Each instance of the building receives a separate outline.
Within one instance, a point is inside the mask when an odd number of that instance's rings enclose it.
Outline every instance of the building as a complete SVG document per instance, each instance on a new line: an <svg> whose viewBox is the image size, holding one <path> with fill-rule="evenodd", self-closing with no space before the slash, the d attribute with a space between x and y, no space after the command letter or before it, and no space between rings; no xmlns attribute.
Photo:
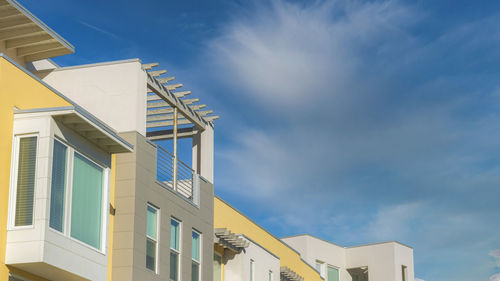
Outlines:
<svg viewBox="0 0 500 281"><path fill-rule="evenodd" d="M270 233L220 198L214 197L214 224L215 230L214 259L214 281L281 281L319 281L324 280L312 264L302 259L300 253Z"/></svg>
<svg viewBox="0 0 500 281"><path fill-rule="evenodd" d="M202 111L203 105L195 104L198 99L186 99L190 91L174 91L181 85L172 83L171 77L160 78L166 71L153 69L159 64L144 64L138 59L61 68L48 58L74 52L73 47L16 2L9 0L0 2L0 37L2 49L0 80L2 122L1 143L3 164L0 172L2 211L0 221L6 230L0 237L2 251L0 280L200 280L201 276L212 276L213 258L213 122L218 116L207 116L212 111ZM177 141L182 138L192 138L191 160L183 162L178 156ZM172 149L166 148L166 143L173 145Z"/></svg>
<svg viewBox="0 0 500 281"><path fill-rule="evenodd" d="M413 281L413 252L410 248L395 242L344 248L308 235L279 239L214 194L214 121L217 117L187 91L180 90L181 84L177 83L154 63L143 64L140 59L132 59L66 67L57 66L50 58L75 52L74 47L14 0L0 0L0 204L0 281L93 280L252 281L338 281ZM189 143L188 150L179 148L179 142Z"/></svg>
<svg viewBox="0 0 500 281"><path fill-rule="evenodd" d="M288 237L281 239L286 243L291 246L299 252L304 260L314 265L321 275L327 281L414 281L413 254L413 249L410 247L395 241L389 242L355 246L351 247L343 247L310 235L301 235Z"/></svg>

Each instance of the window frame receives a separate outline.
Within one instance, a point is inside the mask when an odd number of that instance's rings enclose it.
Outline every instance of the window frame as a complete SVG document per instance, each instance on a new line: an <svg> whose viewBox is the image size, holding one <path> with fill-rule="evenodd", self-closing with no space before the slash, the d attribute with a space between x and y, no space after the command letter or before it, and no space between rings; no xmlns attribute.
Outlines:
<svg viewBox="0 0 500 281"><path fill-rule="evenodd" d="M9 196L8 219L8 230L15 230L30 229L34 228L35 221L36 205L36 193L38 181L38 169L39 159L40 137L38 131L33 133L23 133L14 135L11 155L11 163ZM36 145L35 168L34 188L33 207L32 221L31 225L19 226L15 226L15 220L16 210L18 170L19 159L20 139L23 138L28 138L31 137L36 137Z"/></svg>
<svg viewBox="0 0 500 281"><path fill-rule="evenodd" d="M340 267L339 267L329 264L324 263L326 264L326 276L324 277L326 281L330 281L332 280L328 280L328 268L336 269L337 271L338 280L340 280Z"/></svg>
<svg viewBox="0 0 500 281"><path fill-rule="evenodd" d="M408 267L405 265L401 265L402 275L402 281L408 281Z"/></svg>
<svg viewBox="0 0 500 281"><path fill-rule="evenodd" d="M214 251L214 256L216 256L220 257L221 264L220 269L221 269L220 272L220 281L224 281L224 270L223 255L222 255L219 253Z"/></svg>
<svg viewBox="0 0 500 281"><path fill-rule="evenodd" d="M159 274L159 247L158 247L160 239L160 230L159 232L160 226L160 208L159 208L152 204L148 202L146 205L146 215L148 211L147 208L150 207L156 210L156 234L157 238L156 239L149 236L147 232L147 218L146 221L146 244L147 246L147 241L148 239L153 241L154 243L155 241L155 269L153 270L149 269L146 263L146 269L155 273L155 274Z"/></svg>
<svg viewBox="0 0 500 281"><path fill-rule="evenodd" d="M202 233L193 228L192 230L192 234L195 233L198 235L198 251L199 259L198 261L194 259L194 258L191 253L192 259L192 263L197 263L198 267L198 281L200 281L202 278L201 273L202 255ZM192 245L193 247L193 242Z"/></svg>
<svg viewBox="0 0 500 281"><path fill-rule="evenodd" d="M52 182L48 186L48 194L47 205L49 216L47 222L47 228L51 231L70 239L72 241L103 254L106 254L106 248L108 235L108 223L109 219L107 215L109 211L110 173L110 168L102 164L86 153L82 151L56 135L54 137L50 143L53 153L53 147L56 140L67 147L66 156L66 174L64 215L63 226L63 230L62 232L50 227L50 210L51 202ZM97 248L71 236L71 222L72 204L73 186L74 164L75 153L86 159L102 169L103 173L102 188L102 199L101 222L100 247ZM51 162L48 177L52 179L52 164ZM53 160L53 155L51 155L51 160Z"/></svg>
<svg viewBox="0 0 500 281"><path fill-rule="evenodd" d="M322 261L318 260L315 261L315 265L316 267L314 268L318 269L317 267L319 264L319 272L318 272L322 278L326 280L327 276L325 276L327 272L324 271L326 271L325 269L325 265L326 263Z"/></svg>
<svg viewBox="0 0 500 281"><path fill-rule="evenodd" d="M255 260L251 259L250 260L250 276L249 281L255 281Z"/></svg>
<svg viewBox="0 0 500 281"><path fill-rule="evenodd" d="M269 270L268 273L268 281L273 281L274 279L274 274L272 270Z"/></svg>
<svg viewBox="0 0 500 281"><path fill-rule="evenodd" d="M178 261L177 268L177 280L175 280L169 279L172 281L178 281L182 280L181 275L181 267L182 262L181 258L182 258L181 254L182 250L182 222L179 220L173 217L171 217L170 222L170 227L172 227L172 221L174 221L178 223L178 239L177 244L179 249L173 249L171 246L171 241L169 247L170 248L170 252L174 252L177 256Z"/></svg>

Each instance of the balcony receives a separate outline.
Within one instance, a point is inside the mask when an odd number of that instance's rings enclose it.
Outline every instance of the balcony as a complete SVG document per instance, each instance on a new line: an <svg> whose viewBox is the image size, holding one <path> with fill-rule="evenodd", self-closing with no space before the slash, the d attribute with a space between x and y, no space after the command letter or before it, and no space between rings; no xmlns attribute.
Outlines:
<svg viewBox="0 0 500 281"><path fill-rule="evenodd" d="M200 191L199 176L194 170L181 160L177 159L175 155L169 152L159 145L157 145L157 160L156 179L160 184L176 193L182 197L198 206L199 204L199 193Z"/></svg>

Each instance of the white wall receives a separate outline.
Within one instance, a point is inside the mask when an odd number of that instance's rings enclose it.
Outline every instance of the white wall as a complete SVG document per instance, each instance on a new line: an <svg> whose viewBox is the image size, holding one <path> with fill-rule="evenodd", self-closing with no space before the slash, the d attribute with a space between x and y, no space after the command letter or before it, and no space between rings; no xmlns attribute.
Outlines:
<svg viewBox="0 0 500 281"><path fill-rule="evenodd" d="M273 272L274 281L280 281L280 260L262 247L250 241L249 247L239 254L238 254L226 261L224 268L225 274L225 280L230 281L250 281L250 260L254 260L255 276L253 281L268 281L269 270ZM228 258L226 254L225 259Z"/></svg>
<svg viewBox="0 0 500 281"><path fill-rule="evenodd" d="M402 265L407 266L408 274L408 279L405 281L414 281L413 249L396 242L390 242L350 247L342 247L309 235L301 235L292 237L284 238L282 240L299 252L304 260L314 266L317 260L321 261L339 268L339 273L340 281L351 281L352 278L346 269L368 266L369 281L402 281Z"/></svg>
<svg viewBox="0 0 500 281"><path fill-rule="evenodd" d="M69 237L69 233L63 234L49 228L50 208L50 197L52 154L53 143L55 136L73 146L79 151L91 157L109 168L111 158L109 154L101 150L71 130L55 122L51 116L33 114L28 117L15 116L14 125L14 135L20 135L28 133L34 133L38 135L33 227L19 228L14 229L11 222L7 230L6 263L52 280L107 280L107 249L105 248L100 251L83 244ZM103 245L107 245L107 227L103 236L104 241ZM105 202L102 206L109 206L108 198L104 197ZM9 215L12 216L13 206L10 206ZM11 197L10 203L14 202ZM108 213L107 209L102 212ZM106 194L108 189L104 189Z"/></svg>
<svg viewBox="0 0 500 281"><path fill-rule="evenodd" d="M147 87L146 74L142 67L139 59L104 63L61 68L48 71L42 71L37 74L42 80L87 110L115 130L121 132L137 131L145 136L146 132L146 113Z"/></svg>

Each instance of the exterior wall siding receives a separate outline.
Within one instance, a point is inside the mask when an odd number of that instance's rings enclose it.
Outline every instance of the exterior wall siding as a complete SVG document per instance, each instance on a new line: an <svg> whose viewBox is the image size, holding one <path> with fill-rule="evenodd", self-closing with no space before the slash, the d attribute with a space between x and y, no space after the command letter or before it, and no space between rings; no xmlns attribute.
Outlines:
<svg viewBox="0 0 500 281"><path fill-rule="evenodd" d="M0 268L0 281L7 281L9 272L12 272L19 276L26 277L33 281L44 280L44 279L13 268L5 266L5 260L7 228L8 208L12 145L13 135L13 118L14 108L24 109L45 108L71 106L70 102L52 91L52 90L35 79L22 69L5 57L3 55L0 59L0 101L0 163Z"/></svg>
<svg viewBox="0 0 500 281"><path fill-rule="evenodd" d="M303 277L305 281L321 281L323 280L314 268L301 259L300 254L278 239L225 202L218 197L214 197L214 228L226 228L235 233L239 233L243 234L263 247L275 255L280 258L280 266L286 266L288 267Z"/></svg>
<svg viewBox="0 0 500 281"><path fill-rule="evenodd" d="M200 208L156 182L156 148L137 132L121 133L124 139L134 145L135 153L116 155L115 198L114 206L116 210L113 229L113 245L112 280L169 280L170 244L170 218L173 217L181 222L181 255L182 267L180 271L180 277L183 281L191 280L191 229L195 229L202 234L201 259L201 275L203 281L212 281L213 261L213 185L208 182L201 181L200 192ZM159 239L158 274L146 269L146 203L150 203L159 208L160 212Z"/></svg>

